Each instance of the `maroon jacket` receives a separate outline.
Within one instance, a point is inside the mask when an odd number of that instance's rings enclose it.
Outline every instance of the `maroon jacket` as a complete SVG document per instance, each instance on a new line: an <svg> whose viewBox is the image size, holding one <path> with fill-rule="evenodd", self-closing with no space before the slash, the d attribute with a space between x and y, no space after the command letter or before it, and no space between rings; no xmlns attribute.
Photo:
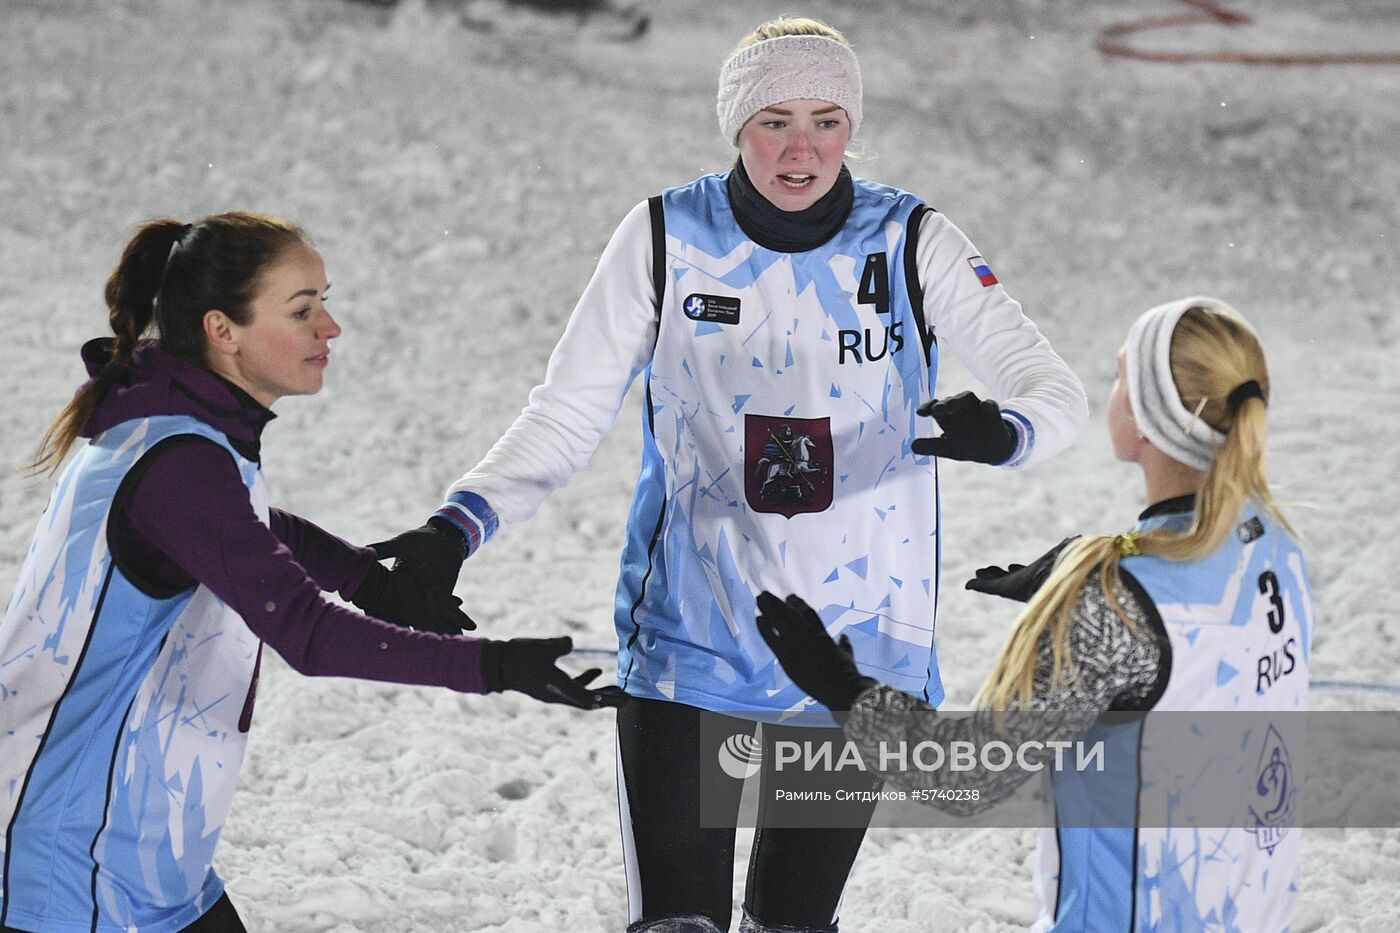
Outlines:
<svg viewBox="0 0 1400 933"><path fill-rule="evenodd" d="M372 551L350 545L298 516L272 508L269 526L258 519L236 465L225 449L205 438L191 436L186 440L164 444L142 457L126 477L114 500L107 529L112 556L129 580L152 596L168 597L201 583L240 614L253 632L302 674L353 677L398 683L442 686L468 693L482 693L481 639L448 637L401 628L325 600L323 590L349 596L358 588L375 558ZM137 350L131 363L107 390L82 433L88 438L126 420L161 415L191 415L219 430L244 457L259 462L261 431L275 416L238 387L207 370L146 343ZM85 344L82 357L95 378L110 357L112 340L104 338Z"/></svg>

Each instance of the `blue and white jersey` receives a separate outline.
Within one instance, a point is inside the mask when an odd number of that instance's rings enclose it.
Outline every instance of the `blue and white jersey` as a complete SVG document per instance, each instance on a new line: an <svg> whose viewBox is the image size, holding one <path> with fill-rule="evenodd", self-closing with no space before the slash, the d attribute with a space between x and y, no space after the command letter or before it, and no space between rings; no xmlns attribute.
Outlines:
<svg viewBox="0 0 1400 933"><path fill-rule="evenodd" d="M640 374L645 384L641 469L630 513L615 606L620 683L628 693L728 712L779 718L813 703L785 675L753 626L758 592L799 593L815 605L832 633L849 635L862 665L872 676L938 703L943 694L933 647L939 554L937 465L910 452L911 440L934 429L915 409L933 397L940 352L951 350L990 388L1021 440L1006 467L1016 468L1045 459L1071 442L1088 416L1081 386L960 230L909 193L855 178L851 215L831 240L807 252L778 252L752 241L733 217L725 173L706 176L661 196L662 242L646 202L629 213L608 245L527 407L484 459L451 488L439 515L457 523L476 550L501 527L525 520L585 462L612 423L628 386Z"/></svg>
<svg viewBox="0 0 1400 933"><path fill-rule="evenodd" d="M818 610L833 635L848 635L867 674L936 702L943 695L933 648L938 538L937 474L933 460L910 453L919 404L930 397L938 354L913 303L903 273L909 218L921 202L897 190L858 180L850 219L830 241L805 253L778 252L756 244L741 230L730 210L723 176L709 176L665 194L666 286L655 350L646 374L647 408L643 428L643 466L631 513L615 612L621 682L630 693L730 711L801 709L808 699L784 674L752 623L756 595L763 590L802 593Z"/></svg>
<svg viewBox="0 0 1400 933"><path fill-rule="evenodd" d="M1122 559L1126 582L1135 583L1160 618L1167 645L1163 660L1166 680L1150 713L1131 724L1098 725L1084 739L1110 745L1109 761L1133 761L1137 766L1111 774L1060 772L1054 777L1055 799L1065 825L1041 834L1036 887L1043 911L1035 930L1118 931L1237 930L1265 933L1287 930L1295 909L1301 817L1301 713L1305 711L1313 618L1307 573L1297 542L1271 516L1249 507L1220 548L1200 561L1181 563L1143 555ZM1149 518L1136 527L1144 530L1170 523L1185 530L1190 514ZM1202 811L1201 787L1228 804ZM1189 736L1197 751L1183 750L1183 736ZM1100 814L1103 828L1083 828Z"/></svg>
<svg viewBox="0 0 1400 933"><path fill-rule="evenodd" d="M200 435L228 448L248 486L255 510L265 522L269 511L259 465L238 455L220 432L190 416L158 416L121 423L90 441L62 472L34 537L0 632L0 825L4 827L0 922L14 927L63 933L90 931L166 933L191 924L221 896L224 887L212 868L212 855L232 797L247 738L239 721L250 701L259 642L240 617L202 586L172 594L148 594L126 576L108 548L107 527L114 496L140 458L164 441L183 435Z"/></svg>

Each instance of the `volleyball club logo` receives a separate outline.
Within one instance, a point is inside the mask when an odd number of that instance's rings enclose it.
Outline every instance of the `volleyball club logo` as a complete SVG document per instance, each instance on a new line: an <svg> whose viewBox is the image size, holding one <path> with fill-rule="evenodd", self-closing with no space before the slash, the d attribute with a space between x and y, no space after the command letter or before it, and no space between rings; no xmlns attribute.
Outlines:
<svg viewBox="0 0 1400 933"><path fill-rule="evenodd" d="M762 745L754 735L746 733L739 733L729 736L721 745L718 752L719 764L724 773L737 780L744 780L759 772L762 760Z"/></svg>
<svg viewBox="0 0 1400 933"><path fill-rule="evenodd" d="M833 497L833 449L829 418L809 419L745 415L745 489L747 502L754 511L780 514L788 518L798 514L823 511L830 507Z"/></svg>
<svg viewBox="0 0 1400 933"><path fill-rule="evenodd" d="M1251 805L1249 811L1255 826L1245 828L1255 836L1258 847L1272 854L1273 850L1285 837L1294 818L1297 792L1289 753L1279 733L1271 724L1266 734L1258 765L1254 790L1258 807Z"/></svg>

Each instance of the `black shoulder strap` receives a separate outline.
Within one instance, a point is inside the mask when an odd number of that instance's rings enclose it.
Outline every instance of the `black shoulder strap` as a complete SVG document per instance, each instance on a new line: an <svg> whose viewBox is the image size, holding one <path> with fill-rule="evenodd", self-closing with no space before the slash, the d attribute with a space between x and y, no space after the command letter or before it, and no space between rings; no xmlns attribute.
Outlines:
<svg viewBox="0 0 1400 933"><path fill-rule="evenodd" d="M659 325L662 303L664 298L667 275L665 265L666 254L665 243L665 223L662 196L658 195L650 198L648 202L650 214L652 241L652 271L655 299L655 314Z"/></svg>
<svg viewBox="0 0 1400 933"><path fill-rule="evenodd" d="M1136 702L1128 703L1115 702L1110 708L1115 711L1147 711L1153 709L1166 691L1171 672L1173 658L1170 640L1156 604L1140 581L1127 569L1119 567L1119 576L1124 586L1136 600L1147 618L1148 625L1159 644L1160 654L1157 678L1149 693Z"/></svg>
<svg viewBox="0 0 1400 933"><path fill-rule="evenodd" d="M918 239L923 219L933 209L924 204L919 204L912 211L907 223L903 259L906 288L915 322L918 330L926 366L931 366L931 350L936 341L936 336L928 325L923 312L923 289L919 277L917 258Z"/></svg>

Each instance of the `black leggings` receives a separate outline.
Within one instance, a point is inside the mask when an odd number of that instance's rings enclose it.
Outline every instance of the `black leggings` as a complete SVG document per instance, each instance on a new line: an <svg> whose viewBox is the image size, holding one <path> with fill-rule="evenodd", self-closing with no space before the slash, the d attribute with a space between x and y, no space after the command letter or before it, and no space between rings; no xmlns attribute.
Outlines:
<svg viewBox="0 0 1400 933"><path fill-rule="evenodd" d="M191 924L182 929L179 933L248 933L226 893L205 914ZM25 933L25 932L6 926L0 927L0 933Z"/></svg>
<svg viewBox="0 0 1400 933"><path fill-rule="evenodd" d="M629 889L629 919L635 923L669 917L703 915L725 931L731 927L735 828L701 828L701 774L712 783L706 790L707 815L713 815L717 796L733 815L738 812L743 782L714 777L713 761L719 748L701 748L701 716L725 719L724 732L753 734L755 723L669 702L631 698L618 712L619 785ZM795 736L807 742L833 738L838 753L845 741L839 729L764 725L762 731L764 762L760 785L760 809L750 857L744 904L745 912L766 925L815 930L833 930L842 893L875 806L846 805L842 819L850 828L764 828L774 741ZM821 776L824 786L858 791L878 789L877 777L849 768Z"/></svg>
<svg viewBox="0 0 1400 933"><path fill-rule="evenodd" d="M180 933L248 933L226 892L213 907L197 920L183 929Z"/></svg>

